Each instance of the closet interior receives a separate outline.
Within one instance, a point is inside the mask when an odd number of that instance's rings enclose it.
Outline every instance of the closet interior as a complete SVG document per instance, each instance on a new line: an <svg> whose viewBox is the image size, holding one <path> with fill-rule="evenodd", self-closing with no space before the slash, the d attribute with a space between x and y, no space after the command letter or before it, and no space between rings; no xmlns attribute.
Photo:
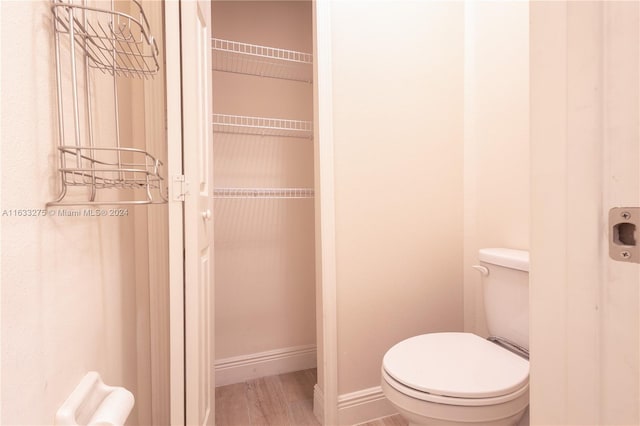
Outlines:
<svg viewBox="0 0 640 426"><path fill-rule="evenodd" d="M212 18L214 195L216 386L238 383L259 377L313 368L316 362L315 307L314 176L313 111L312 10L310 1L214 1L212 5Z"/></svg>

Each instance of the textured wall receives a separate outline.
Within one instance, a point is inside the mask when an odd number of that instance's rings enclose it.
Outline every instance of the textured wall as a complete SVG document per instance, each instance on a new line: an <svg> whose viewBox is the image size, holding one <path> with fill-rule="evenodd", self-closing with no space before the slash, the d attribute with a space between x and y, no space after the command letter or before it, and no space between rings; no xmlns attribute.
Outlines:
<svg viewBox="0 0 640 426"><path fill-rule="evenodd" d="M2 424L52 424L55 412L86 372L92 369L100 372L107 383L126 386L138 396L136 358L136 295L133 209L127 217L20 217L2 215L2 223L2 365ZM14 209L43 209L57 194L55 147L57 143L56 105L52 26L49 0L28 2L2 2L2 168L2 212ZM110 107L108 101L100 108L96 125L105 139L111 134L105 119ZM138 422L135 410L128 423ZM123 120L124 129L131 129L130 124Z"/></svg>

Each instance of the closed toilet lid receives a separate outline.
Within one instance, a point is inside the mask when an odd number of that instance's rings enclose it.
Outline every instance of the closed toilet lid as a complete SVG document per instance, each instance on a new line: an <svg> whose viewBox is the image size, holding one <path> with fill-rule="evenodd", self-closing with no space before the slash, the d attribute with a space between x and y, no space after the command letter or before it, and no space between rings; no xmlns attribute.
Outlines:
<svg viewBox="0 0 640 426"><path fill-rule="evenodd" d="M422 392L451 397L468 398L486 398L506 395L520 389L528 383L529 369L529 361L489 341L470 333L434 333L412 337L393 346L385 355L383 361L383 368L392 378L406 386Z"/></svg>

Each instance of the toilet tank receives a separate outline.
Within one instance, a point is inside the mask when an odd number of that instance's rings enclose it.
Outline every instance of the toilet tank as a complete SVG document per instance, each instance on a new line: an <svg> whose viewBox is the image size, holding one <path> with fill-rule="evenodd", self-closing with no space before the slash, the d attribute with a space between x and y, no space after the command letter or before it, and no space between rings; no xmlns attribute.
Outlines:
<svg viewBox="0 0 640 426"><path fill-rule="evenodd" d="M499 337L525 348L529 349L529 255L527 251L502 248L488 248L479 250L479 263L489 271L488 275L483 274L482 280L484 296L485 314L490 336Z"/></svg>

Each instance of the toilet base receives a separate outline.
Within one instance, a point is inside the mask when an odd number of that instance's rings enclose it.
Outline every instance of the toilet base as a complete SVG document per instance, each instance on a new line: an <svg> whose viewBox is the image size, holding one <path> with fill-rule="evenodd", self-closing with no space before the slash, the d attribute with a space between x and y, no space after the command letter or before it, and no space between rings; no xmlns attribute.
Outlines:
<svg viewBox="0 0 640 426"><path fill-rule="evenodd" d="M501 404L482 406L460 406L436 403L417 399L404 394L393 387L383 379L382 384L382 389L385 395L401 416L407 420L411 426L460 426L469 425L502 426L517 426L528 406L529 394L528 390L519 397Z"/></svg>
<svg viewBox="0 0 640 426"><path fill-rule="evenodd" d="M520 425L520 421L526 409L519 413L508 418L502 419L488 423L485 421L466 421L464 422L450 421L421 416L416 417L414 413L408 413L398 409L401 416L408 421L408 426L450 426L473 425L509 426L516 426ZM414 422L411 420L416 420L419 422Z"/></svg>

